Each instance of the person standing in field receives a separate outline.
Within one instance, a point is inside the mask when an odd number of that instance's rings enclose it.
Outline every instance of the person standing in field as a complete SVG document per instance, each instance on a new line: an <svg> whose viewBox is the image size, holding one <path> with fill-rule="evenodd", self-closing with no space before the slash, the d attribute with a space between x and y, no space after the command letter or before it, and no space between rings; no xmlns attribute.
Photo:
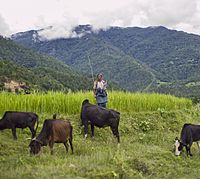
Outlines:
<svg viewBox="0 0 200 179"><path fill-rule="evenodd" d="M102 106L102 107L106 108L106 104L108 101L106 89L107 85L107 82L103 79L103 75L104 74L100 73L97 75L97 79L94 82L93 90L95 98L96 98L96 103L97 101L98 106Z"/></svg>

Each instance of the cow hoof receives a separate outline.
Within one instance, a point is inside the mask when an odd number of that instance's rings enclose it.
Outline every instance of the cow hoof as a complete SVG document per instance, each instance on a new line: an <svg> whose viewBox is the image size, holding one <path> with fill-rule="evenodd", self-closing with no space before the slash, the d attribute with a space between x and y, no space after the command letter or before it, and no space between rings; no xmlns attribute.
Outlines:
<svg viewBox="0 0 200 179"><path fill-rule="evenodd" d="M85 134L84 138L85 136L85 140L87 138L87 134Z"/></svg>

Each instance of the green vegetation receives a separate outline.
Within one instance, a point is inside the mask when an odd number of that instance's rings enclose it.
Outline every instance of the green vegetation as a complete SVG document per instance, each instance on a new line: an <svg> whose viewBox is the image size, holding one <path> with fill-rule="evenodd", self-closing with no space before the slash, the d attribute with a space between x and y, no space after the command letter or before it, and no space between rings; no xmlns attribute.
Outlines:
<svg viewBox="0 0 200 179"><path fill-rule="evenodd" d="M4 82L11 80L15 80L18 82L24 82L33 89L42 90L61 90L66 91L71 90L75 91L79 90L88 89L92 86L92 80L89 75L85 77L77 72L73 70L68 66L61 62L57 60L37 53L18 45L14 42L12 40L6 39L0 36L0 89L2 89Z"/></svg>
<svg viewBox="0 0 200 179"><path fill-rule="evenodd" d="M50 92L46 93L35 93L27 95L17 95L10 93L0 93L0 114L7 110L32 111L39 113L45 113L50 114L48 113L69 114L76 114L80 112L81 103L85 99L90 99L91 103L95 103L94 97L92 92L77 92L75 93L71 92L67 93L57 92ZM128 92L119 92L121 91L115 92L116 91L110 92L108 90L109 99L108 108L112 108L118 110L122 112L131 112L154 111L164 111L185 109L189 109L193 106L191 100L183 98L179 98L168 95L156 94L135 93L135 94Z"/></svg>
<svg viewBox="0 0 200 179"><path fill-rule="evenodd" d="M149 87L147 91L153 92L151 91L162 93L173 94L177 96L185 96L189 97L193 96L200 97L200 88L197 84L199 83L199 72L200 67L199 60L200 48L199 46L200 36L186 33L181 31L171 30L161 26L156 27L140 28L135 27L131 27L123 29L121 28L112 28L107 31L103 31L97 36L110 43L132 57L134 57L140 63L147 66L149 71L151 71L153 75L156 79L152 78L152 82ZM165 83L165 85L156 84L156 80L160 81ZM189 86L186 84L191 82L196 82L196 84L192 86Z"/></svg>
<svg viewBox="0 0 200 179"><path fill-rule="evenodd" d="M13 36L13 40L25 46L54 57L61 60L74 69L87 73L91 71L91 65L95 73L102 72L105 74L106 79L111 80L118 84L122 88L131 91L135 91L156 92L188 97L194 96L199 97L200 95L200 86L198 85L200 77L200 65L199 61L200 51L199 40L200 42L200 36L178 31L168 29L162 26L145 28L131 27L126 28L112 27L106 30L101 30L97 33L88 33L81 38L61 39L47 41L43 41L32 39L33 35L38 37L38 31L30 31L22 33L19 35ZM76 33L92 31L91 26L87 25L75 27ZM191 83L195 85L186 85Z"/></svg>
<svg viewBox="0 0 200 179"><path fill-rule="evenodd" d="M95 136L93 139L89 137L85 141L80 124L80 113L81 103L83 99L88 98L94 103L92 92L64 93L56 92L58 93L50 92L46 94L16 95L5 93L0 93L0 115L2 116L5 110L14 110L33 111L38 113L40 122L38 133L42 127L42 122L47 118L51 118L53 113L58 113L60 118L69 119L73 126L73 133L74 155L71 155L71 150L66 157L64 145L60 144L55 144L54 149L54 155L50 156L50 151L48 147L43 147L42 152L36 156L30 156L28 148L30 133L28 129L22 130L17 129L18 141L13 141L10 129L0 132L0 167L1 169L0 178L98 178L194 178L199 178L199 153L195 144L192 147L193 157L187 157L184 152L181 157L175 157L173 151L175 137L180 135L181 126L186 122L199 123L200 111L198 107L192 107L191 101L187 99L174 97L169 95L129 93L119 92L109 92L109 108L114 108L121 112L121 116L119 130L121 138L121 144L117 145L114 141L113 137L109 128L99 129L95 127Z"/></svg>

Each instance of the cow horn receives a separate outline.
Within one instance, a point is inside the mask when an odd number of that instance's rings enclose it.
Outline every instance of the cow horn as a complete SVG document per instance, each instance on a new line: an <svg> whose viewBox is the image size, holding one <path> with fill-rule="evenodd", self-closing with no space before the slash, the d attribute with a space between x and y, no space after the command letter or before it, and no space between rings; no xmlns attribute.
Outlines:
<svg viewBox="0 0 200 179"><path fill-rule="evenodd" d="M33 140L30 138L26 138L26 140Z"/></svg>

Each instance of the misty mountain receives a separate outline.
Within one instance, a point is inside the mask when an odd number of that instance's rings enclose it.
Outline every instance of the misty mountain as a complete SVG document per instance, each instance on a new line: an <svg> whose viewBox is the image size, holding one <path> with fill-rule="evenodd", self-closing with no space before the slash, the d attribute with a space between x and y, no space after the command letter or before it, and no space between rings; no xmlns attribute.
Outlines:
<svg viewBox="0 0 200 179"><path fill-rule="evenodd" d="M107 30L101 30L97 32L93 32L90 25L83 25L75 28L74 32L79 35L79 38L75 38L48 40L43 40L39 35L39 31L31 31L18 33L13 35L12 38L15 42L19 43L36 51L57 58L78 71L90 74L94 73L103 72L108 80L112 80L121 87L131 91L139 91L156 92L169 93L182 96L200 95L200 36L186 33L181 31L171 30L161 26L144 28L134 27L123 28L117 27L112 27Z"/></svg>

